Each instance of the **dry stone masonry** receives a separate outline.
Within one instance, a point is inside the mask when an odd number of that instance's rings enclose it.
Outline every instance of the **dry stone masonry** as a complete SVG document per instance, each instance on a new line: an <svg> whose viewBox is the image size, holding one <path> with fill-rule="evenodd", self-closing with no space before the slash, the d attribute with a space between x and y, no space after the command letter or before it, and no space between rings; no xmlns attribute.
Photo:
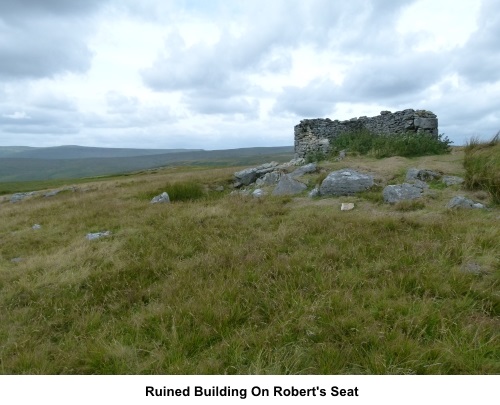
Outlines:
<svg viewBox="0 0 500 405"><path fill-rule="evenodd" d="M438 137L438 120L436 115L430 111L407 109L399 112L382 111L379 116L371 117L364 116L343 121L317 118L319 119L304 119L294 128L295 148L296 157L301 158L305 157L310 153L318 153L316 152L328 153L330 148L330 142L341 134L365 129L377 134L428 133Z"/></svg>

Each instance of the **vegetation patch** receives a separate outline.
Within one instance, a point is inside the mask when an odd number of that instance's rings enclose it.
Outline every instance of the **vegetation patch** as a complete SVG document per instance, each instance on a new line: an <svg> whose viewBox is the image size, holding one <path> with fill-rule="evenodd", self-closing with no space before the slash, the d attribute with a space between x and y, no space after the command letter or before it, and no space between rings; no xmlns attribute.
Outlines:
<svg viewBox="0 0 500 405"><path fill-rule="evenodd" d="M465 180L465 186L470 189L475 190L485 190L491 194L494 203L500 204L500 132L488 142L480 142L476 137L469 141L465 148L464 166L466 171Z"/></svg>
<svg viewBox="0 0 500 405"><path fill-rule="evenodd" d="M205 196L206 194L202 185L194 181L182 181L184 182L179 182L167 184L163 187L156 190L152 192L141 193L141 198L147 199L151 199L156 196L166 191L168 194L171 202L180 201L192 201L197 200Z"/></svg>
<svg viewBox="0 0 500 405"><path fill-rule="evenodd" d="M425 203L420 200L404 200L397 202L394 206L395 210L405 212L412 211L416 211L425 208Z"/></svg>
<svg viewBox="0 0 500 405"><path fill-rule="evenodd" d="M363 130L355 131L342 134L331 141L332 150L338 151L347 149L350 152L373 156L377 158L384 158L393 156L412 157L431 155L437 155L449 153L451 141L442 134L436 136L426 133L386 134L375 134L365 129Z"/></svg>

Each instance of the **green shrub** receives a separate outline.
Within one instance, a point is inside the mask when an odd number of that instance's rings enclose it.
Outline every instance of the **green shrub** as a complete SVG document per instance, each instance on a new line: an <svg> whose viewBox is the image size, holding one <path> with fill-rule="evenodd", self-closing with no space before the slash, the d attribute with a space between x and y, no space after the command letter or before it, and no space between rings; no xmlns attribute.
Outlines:
<svg viewBox="0 0 500 405"><path fill-rule="evenodd" d="M481 142L476 138L471 139L467 144L465 149L464 166L466 171L465 180L465 187L473 190L476 189L484 190L490 193L495 203L500 204L500 132L488 142Z"/></svg>
<svg viewBox="0 0 500 405"><path fill-rule="evenodd" d="M321 151L317 151L313 152L306 153L305 160L307 164L311 163L318 162L322 161L326 159L326 155Z"/></svg>
<svg viewBox="0 0 500 405"><path fill-rule="evenodd" d="M195 182L189 181L184 182L179 182L165 185L163 188L153 191L141 196L142 198L151 200L155 196L160 194L166 191L168 194L171 202L180 201L193 201L201 198L205 196L205 193L201 184Z"/></svg>
<svg viewBox="0 0 500 405"><path fill-rule="evenodd" d="M375 134L365 129L342 134L331 142L332 149L336 152L346 148L351 152L357 152L364 155L370 155L379 158L395 156L411 157L449 153L451 141L442 134L436 136L426 133L409 133L392 135L390 134Z"/></svg>

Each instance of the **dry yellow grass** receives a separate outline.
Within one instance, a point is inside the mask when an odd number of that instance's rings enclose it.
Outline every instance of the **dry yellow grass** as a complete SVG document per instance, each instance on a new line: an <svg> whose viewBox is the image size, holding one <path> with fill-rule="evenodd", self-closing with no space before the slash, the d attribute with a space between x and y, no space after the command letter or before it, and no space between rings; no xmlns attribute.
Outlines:
<svg viewBox="0 0 500 405"><path fill-rule="evenodd" d="M201 374L372 373L475 374L500 372L500 293L500 253L498 249L500 213L494 206L490 210L448 211L444 205L455 193L474 195L457 187L435 190L436 194L423 200L423 206L398 209L380 202L379 191L346 198L310 199L304 196L257 199L228 195L234 169L195 170L178 168L79 185L79 190L48 198L37 196L15 204L0 203L0 372L5 373L124 374L128 373ZM352 167L376 173L381 183L399 179L408 167L423 167L457 175L463 173L460 154L408 159L349 158L342 162L323 164L329 169ZM175 182L197 182L208 192L199 200L152 206L145 196ZM111 230L112 236L93 241L85 240L86 233ZM461 271L469 262L481 267L481 275ZM340 202L355 202L355 210L341 213ZM213 191L218 184L227 187L224 192ZM309 176L311 187L319 174ZM35 222L43 226L38 230L30 229ZM23 258L18 264L10 261L17 257Z"/></svg>

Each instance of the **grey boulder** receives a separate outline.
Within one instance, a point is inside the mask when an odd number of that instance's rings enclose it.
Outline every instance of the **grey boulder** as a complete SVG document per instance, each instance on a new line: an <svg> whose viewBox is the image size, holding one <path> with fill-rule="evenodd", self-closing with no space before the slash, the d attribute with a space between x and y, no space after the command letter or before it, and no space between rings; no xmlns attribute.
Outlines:
<svg viewBox="0 0 500 405"><path fill-rule="evenodd" d="M351 195L371 188L374 184L373 176L361 173L358 172L352 169L345 169L332 172L322 181L319 192L322 196L335 195Z"/></svg>
<svg viewBox="0 0 500 405"><path fill-rule="evenodd" d="M317 172L317 166L314 162L309 164L305 165L298 168L291 173L289 175L293 178L299 177L305 174Z"/></svg>
<svg viewBox="0 0 500 405"><path fill-rule="evenodd" d="M408 181L417 180L426 181L438 179L441 177L441 174L435 171L424 169L411 168L407 171L406 180Z"/></svg>
<svg viewBox="0 0 500 405"><path fill-rule="evenodd" d="M448 203L446 207L449 208L467 208L469 209L474 208L478 209L485 208L484 204L479 203L475 203L475 202L463 196L454 196Z"/></svg>
<svg viewBox="0 0 500 405"><path fill-rule="evenodd" d="M298 194L304 191L307 187L306 185L294 179L290 175L286 174L281 176L280 180L275 188L272 193L272 195L291 195Z"/></svg>
<svg viewBox="0 0 500 405"><path fill-rule="evenodd" d="M256 180L256 185L259 186L274 185L278 183L281 177L282 173L278 171L274 171L272 172L266 173L264 176Z"/></svg>
<svg viewBox="0 0 500 405"><path fill-rule="evenodd" d="M419 184L420 185L405 183L401 184L395 185L389 185L384 188L383 193L383 197L385 202L392 204L399 202L399 201L416 199L421 197L423 192L423 187Z"/></svg>
<svg viewBox="0 0 500 405"><path fill-rule="evenodd" d="M277 168L278 164L277 162L266 163L261 165L257 167L245 169L241 171L233 173L236 180L236 184L240 186L242 185L246 186L251 184L261 177L268 173L273 171Z"/></svg>

